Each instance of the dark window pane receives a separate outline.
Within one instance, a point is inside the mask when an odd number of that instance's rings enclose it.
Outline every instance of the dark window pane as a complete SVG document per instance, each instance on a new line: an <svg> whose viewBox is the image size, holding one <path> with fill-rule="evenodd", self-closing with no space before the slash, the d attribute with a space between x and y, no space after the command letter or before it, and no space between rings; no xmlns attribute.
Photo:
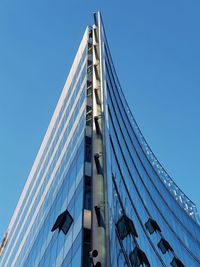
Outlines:
<svg viewBox="0 0 200 267"><path fill-rule="evenodd" d="M161 232L161 230L156 221L150 218L149 219L145 224L145 225L148 230L150 234L153 234L154 231L158 231Z"/></svg>
<svg viewBox="0 0 200 267"><path fill-rule="evenodd" d="M91 147L92 141L92 139L91 138L86 136L85 141L85 159L87 162L91 162L92 150L92 145Z"/></svg>
<svg viewBox="0 0 200 267"><path fill-rule="evenodd" d="M169 243L163 238L162 237L158 244L159 249L161 250L164 255L167 251L173 251L173 250Z"/></svg>
<svg viewBox="0 0 200 267"><path fill-rule="evenodd" d="M131 262L132 266L137 267L141 266L145 266L150 267L150 264L145 254L140 248L136 247L135 248L132 253L131 253L129 257Z"/></svg>
<svg viewBox="0 0 200 267"><path fill-rule="evenodd" d="M136 237L138 237L138 235L135 228L133 223L131 219L130 219L125 215L123 215L119 220L116 225L118 232L122 240L129 234L134 235Z"/></svg>
<svg viewBox="0 0 200 267"><path fill-rule="evenodd" d="M171 263L170 262L171 266L176 267L184 267L185 266L178 258L174 257Z"/></svg>
<svg viewBox="0 0 200 267"><path fill-rule="evenodd" d="M57 229L62 230L65 235L66 235L73 221L73 219L68 211L67 210L58 216L56 221L51 231L53 232L54 231Z"/></svg>

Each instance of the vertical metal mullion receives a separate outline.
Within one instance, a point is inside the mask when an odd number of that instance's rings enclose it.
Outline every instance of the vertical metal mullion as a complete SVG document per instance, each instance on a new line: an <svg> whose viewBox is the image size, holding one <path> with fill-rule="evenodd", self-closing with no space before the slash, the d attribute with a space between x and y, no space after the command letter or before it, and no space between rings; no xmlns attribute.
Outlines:
<svg viewBox="0 0 200 267"><path fill-rule="evenodd" d="M98 251L98 255L93 259L94 265L98 262L103 267L107 267L106 250L106 229L105 206L105 185L104 177L105 179L104 156L104 152L103 135L98 134L95 127L95 123L93 123L93 157L92 192L92 249ZM95 13L95 25L93 25L93 122L95 117L98 117L99 126L102 134L104 130L103 125L104 116L103 105L103 92L101 76L102 76L102 72L100 44L99 13L98 15L98 20Z"/></svg>

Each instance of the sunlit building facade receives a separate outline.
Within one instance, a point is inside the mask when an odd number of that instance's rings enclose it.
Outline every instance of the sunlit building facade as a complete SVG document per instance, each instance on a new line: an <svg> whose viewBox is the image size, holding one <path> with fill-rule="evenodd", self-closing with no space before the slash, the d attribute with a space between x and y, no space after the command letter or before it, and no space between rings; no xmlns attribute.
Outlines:
<svg viewBox="0 0 200 267"><path fill-rule="evenodd" d="M110 53L103 24L100 13L94 13L94 25L87 27L55 110L15 210L0 248L0 267L7 267L21 266L60 267L97 266L95 267L150 266L196 267L200 265L200 235L199 218L194 204L185 195L165 171L147 144L129 108L117 77Z"/></svg>

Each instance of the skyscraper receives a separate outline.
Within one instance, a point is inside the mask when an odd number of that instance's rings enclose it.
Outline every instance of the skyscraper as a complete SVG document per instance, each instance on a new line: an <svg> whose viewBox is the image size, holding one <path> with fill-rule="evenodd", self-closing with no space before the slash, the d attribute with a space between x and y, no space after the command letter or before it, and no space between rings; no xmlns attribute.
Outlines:
<svg viewBox="0 0 200 267"><path fill-rule="evenodd" d="M85 266L135 266L171 266L175 267L188 266L200 266L200 233L199 220L195 205L189 200L165 171L147 144L129 108L118 80L111 57L102 20L100 13L94 13L94 26L87 27L53 115L15 210L0 248L0 267L25 266L68 266L72 267Z"/></svg>

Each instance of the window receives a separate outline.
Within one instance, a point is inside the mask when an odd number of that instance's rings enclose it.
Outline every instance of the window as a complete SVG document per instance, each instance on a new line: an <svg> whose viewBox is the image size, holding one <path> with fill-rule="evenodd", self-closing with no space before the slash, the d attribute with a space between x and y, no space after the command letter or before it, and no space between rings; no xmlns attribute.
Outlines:
<svg viewBox="0 0 200 267"><path fill-rule="evenodd" d="M130 234L136 236L134 237L138 237L138 235L135 228L133 223L132 220L125 215L123 215L119 220L116 225L118 233L119 233L121 239L123 240L126 236Z"/></svg>
<svg viewBox="0 0 200 267"><path fill-rule="evenodd" d="M88 210L91 210L91 188L87 186L85 186L85 191L84 204L84 208Z"/></svg>
<svg viewBox="0 0 200 267"><path fill-rule="evenodd" d="M93 96L92 95L92 87L88 87L87 90L87 97Z"/></svg>
<svg viewBox="0 0 200 267"><path fill-rule="evenodd" d="M87 70L87 74L90 75L92 75L92 66L90 66L92 65L88 66Z"/></svg>
<svg viewBox="0 0 200 267"><path fill-rule="evenodd" d="M171 266L176 267L184 267L185 265L176 257L174 257L171 263L170 262Z"/></svg>
<svg viewBox="0 0 200 267"><path fill-rule="evenodd" d="M154 231L158 231L161 232L161 230L156 221L150 218L149 218L147 222L146 221L145 226L151 235L152 234L154 233Z"/></svg>
<svg viewBox="0 0 200 267"><path fill-rule="evenodd" d="M58 216L54 225L51 231L53 232L54 231L57 229L59 230L59 233L62 229L62 232L66 235L73 221L73 219L69 212L68 211L67 209L66 211L65 211Z"/></svg>
<svg viewBox="0 0 200 267"><path fill-rule="evenodd" d="M84 208L88 210L91 210L91 177L86 175L85 176L85 184L84 199Z"/></svg>
<svg viewBox="0 0 200 267"><path fill-rule="evenodd" d="M93 207L95 208L95 212L97 220L98 226L100 227L101 226L105 226L103 220L101 213L100 207L98 206Z"/></svg>
<svg viewBox="0 0 200 267"><path fill-rule="evenodd" d="M100 79L99 72L97 66L98 65L94 65L94 72L97 80L99 81Z"/></svg>
<svg viewBox="0 0 200 267"><path fill-rule="evenodd" d="M91 230L87 229L84 229L83 236L84 243L83 250L83 266L85 266L83 267L90 266L90 257L89 253L91 250Z"/></svg>
<svg viewBox="0 0 200 267"><path fill-rule="evenodd" d="M98 90L100 89L95 88L94 92L95 94L96 103L99 105L101 105L101 103Z"/></svg>
<svg viewBox="0 0 200 267"><path fill-rule="evenodd" d="M97 135L100 135L101 133L101 131L98 120L99 120L99 117L97 116L95 116L94 119L96 130Z"/></svg>
<svg viewBox="0 0 200 267"><path fill-rule="evenodd" d="M97 152L94 156L94 158L96 166L97 172L98 174L102 174L102 168L101 167L99 158L100 156Z"/></svg>
<svg viewBox="0 0 200 267"><path fill-rule="evenodd" d="M131 262L132 266L137 267L141 266L145 266L150 267L150 264L145 254L140 248L136 247L135 248L131 253L129 257Z"/></svg>
<svg viewBox="0 0 200 267"><path fill-rule="evenodd" d="M91 138L86 136L85 139L85 159L87 162L91 162L92 151L91 148L92 150L91 143L92 145L92 140Z"/></svg>
<svg viewBox="0 0 200 267"><path fill-rule="evenodd" d="M92 126L92 107L91 107L87 105L86 108L86 125L91 126Z"/></svg>
<svg viewBox="0 0 200 267"><path fill-rule="evenodd" d="M88 59L88 67L92 66L92 61Z"/></svg>
<svg viewBox="0 0 200 267"><path fill-rule="evenodd" d="M162 237L158 244L159 249L161 250L164 255L167 251L173 251L172 247L170 245L168 242L169 241L167 241L163 238Z"/></svg>
<svg viewBox="0 0 200 267"><path fill-rule="evenodd" d="M90 87L92 87L92 82L88 80L87 83L87 88Z"/></svg>

